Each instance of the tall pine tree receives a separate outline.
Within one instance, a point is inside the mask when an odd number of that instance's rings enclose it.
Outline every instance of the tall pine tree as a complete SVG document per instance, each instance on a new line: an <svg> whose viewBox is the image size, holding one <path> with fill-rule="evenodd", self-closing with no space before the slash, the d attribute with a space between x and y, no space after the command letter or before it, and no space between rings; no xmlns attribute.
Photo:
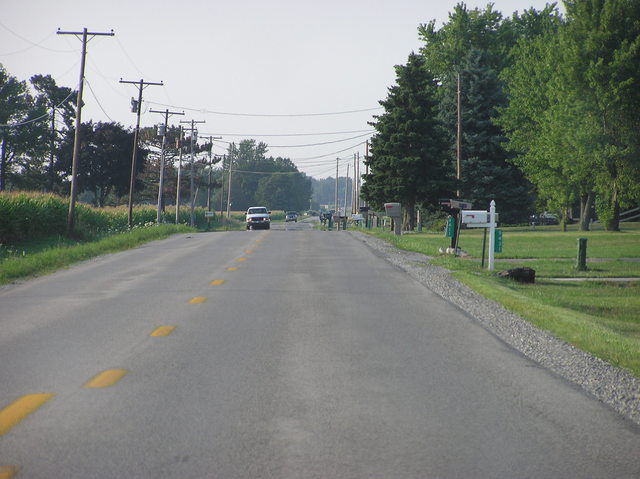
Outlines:
<svg viewBox="0 0 640 479"><path fill-rule="evenodd" d="M440 197L450 194L451 188L451 168L445 163L447 146L438 116L436 93L437 86L431 74L425 67L424 57L412 52L406 65L396 66L396 85L389 88L388 98L379 102L386 112L375 117L376 121L370 123L378 132L372 137L370 154L366 162L370 169L362 189L363 198L376 208L381 208L383 203L397 201L404 205L403 229L412 230L415 220L415 206L421 203L435 205Z"/></svg>

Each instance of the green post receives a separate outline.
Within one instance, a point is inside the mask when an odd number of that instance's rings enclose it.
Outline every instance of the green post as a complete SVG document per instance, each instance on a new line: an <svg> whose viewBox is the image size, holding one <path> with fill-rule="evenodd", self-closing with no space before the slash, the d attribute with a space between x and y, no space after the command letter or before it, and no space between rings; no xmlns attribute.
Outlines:
<svg viewBox="0 0 640 479"><path fill-rule="evenodd" d="M333 224L332 215L327 218L328 226L328 230L331 231L333 227Z"/></svg>
<svg viewBox="0 0 640 479"><path fill-rule="evenodd" d="M587 255L586 256L587 246L587 238L578 238L578 244L577 263L576 268L580 271L586 271L587 269L586 261Z"/></svg>

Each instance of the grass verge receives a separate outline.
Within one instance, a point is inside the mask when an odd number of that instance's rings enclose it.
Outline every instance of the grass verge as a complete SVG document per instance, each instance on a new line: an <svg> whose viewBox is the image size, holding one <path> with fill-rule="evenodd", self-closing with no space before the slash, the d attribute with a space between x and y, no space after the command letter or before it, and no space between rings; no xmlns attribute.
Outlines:
<svg viewBox="0 0 640 479"><path fill-rule="evenodd" d="M0 261L0 285L9 283L21 278L40 276L81 261L104 254L126 250L147 242L165 238L176 233L192 232L196 230L183 225L175 225L167 224L146 228L139 228L123 233L107 237L97 241L84 243L57 243L45 249L41 243L33 247L39 251L21 256L12 256Z"/></svg>
<svg viewBox="0 0 640 479"><path fill-rule="evenodd" d="M621 233L603 232L562 232L509 228L503 228L504 252L497 256L495 267L497 271L519 266L527 266L536 270L536 284L524 285L506 279L502 279L480 267L479 257L482 253L482 231L462 231L461 246L474 256L467 259L440 255L438 249L446 247L449 240L440 234L412 234L398 237L386 232L374 231L370 233L402 249L419 252L432 257L431 263L447 268L460 281L484 296L495 301L529 321L536 326L577 347L593 354L640 377L640 262L624 260L625 258L640 258L640 231L635 225ZM578 237L588 237L588 271L576 271L575 260ZM609 278L618 276L638 278L638 281L619 283L607 281L554 281L559 277Z"/></svg>

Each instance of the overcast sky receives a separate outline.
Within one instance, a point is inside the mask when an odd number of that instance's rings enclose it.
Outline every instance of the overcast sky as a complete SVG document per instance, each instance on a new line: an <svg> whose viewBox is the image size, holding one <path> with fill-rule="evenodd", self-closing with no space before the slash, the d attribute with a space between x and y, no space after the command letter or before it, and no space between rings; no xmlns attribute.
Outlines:
<svg viewBox="0 0 640 479"><path fill-rule="evenodd" d="M335 175L336 158L342 158L340 176L356 151L364 155L364 142L371 134L368 123L395 80L394 65L405 63L409 54L421 47L416 27L433 19L440 28L458 1L452 0L267 0L183 0L179 2L163 0L111 0L107 1L45 0L0 1L0 62L10 74L25 81L35 74L51 74L60 86L77 88L80 64L81 41L73 35L56 35L58 28L64 31L115 32L115 36L96 36L88 44L82 121L116 121L127 127L135 126L135 114L131 113L130 98L138 95L136 85L120 84L118 80L164 82L164 86L148 86L143 93L142 127L163 122L163 116L148 110L185 111L185 116L171 116L171 125L183 120L205 120L198 127L200 136L222 136L213 152L224 154L228 143L250 137L269 144L269 155L288 157L305 173L320 178ZM493 7L507 16L532 7L543 9L546 0L496 0ZM468 8L486 7L487 1L468 0Z"/></svg>

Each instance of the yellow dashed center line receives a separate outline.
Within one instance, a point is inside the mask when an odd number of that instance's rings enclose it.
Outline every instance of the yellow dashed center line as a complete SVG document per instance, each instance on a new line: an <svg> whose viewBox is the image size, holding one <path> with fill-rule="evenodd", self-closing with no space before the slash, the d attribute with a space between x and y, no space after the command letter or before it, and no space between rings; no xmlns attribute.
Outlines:
<svg viewBox="0 0 640 479"><path fill-rule="evenodd" d="M29 394L21 397L0 411L0 436L5 434L21 421L29 415L34 412L55 395L53 394L39 393L37 394Z"/></svg>
<svg viewBox="0 0 640 479"><path fill-rule="evenodd" d="M100 373L90 380L83 386L86 388L100 388L109 387L115 384L126 375L129 371L122 369L109 369L111 370L106 370Z"/></svg>
<svg viewBox="0 0 640 479"><path fill-rule="evenodd" d="M239 262L243 262L247 260L247 258L243 257L241 257L236 260Z"/></svg>
<svg viewBox="0 0 640 479"><path fill-rule="evenodd" d="M191 304L198 304L206 302L208 298L206 297L198 296L193 298L188 302Z"/></svg>
<svg viewBox="0 0 640 479"><path fill-rule="evenodd" d="M0 466L0 479L9 479L13 478L17 471L17 468L14 466Z"/></svg>
<svg viewBox="0 0 640 479"><path fill-rule="evenodd" d="M244 251L246 252L244 253L249 254L251 254L255 251L250 249L249 249Z"/></svg>
<svg viewBox="0 0 640 479"><path fill-rule="evenodd" d="M228 266L227 271L235 271L239 268L235 267L229 267Z"/></svg>
<svg viewBox="0 0 640 479"><path fill-rule="evenodd" d="M209 283L210 285L215 286L222 285L225 281L226 280L221 280L217 279L219 280L214 280Z"/></svg>
<svg viewBox="0 0 640 479"><path fill-rule="evenodd" d="M160 326L149 335L155 337L167 336L173 332L176 328L176 326Z"/></svg>

